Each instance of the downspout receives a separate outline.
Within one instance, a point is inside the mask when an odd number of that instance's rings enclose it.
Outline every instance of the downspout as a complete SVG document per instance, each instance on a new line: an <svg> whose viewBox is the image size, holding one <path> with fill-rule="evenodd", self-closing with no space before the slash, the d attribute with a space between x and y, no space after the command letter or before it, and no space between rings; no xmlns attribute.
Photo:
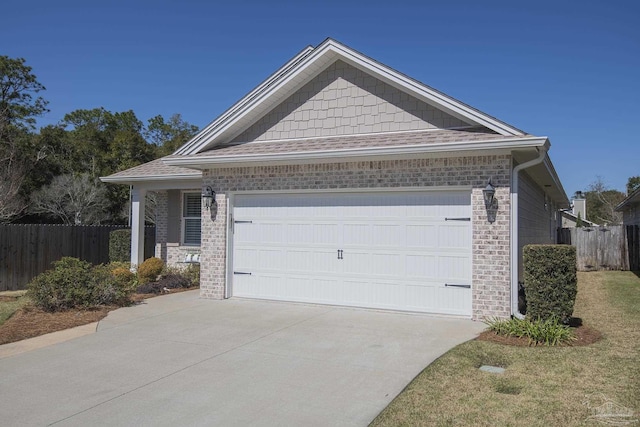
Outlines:
<svg viewBox="0 0 640 427"><path fill-rule="evenodd" d="M513 168L511 181L510 202L510 215L511 219L510 224L511 258L511 311L513 316L521 319L525 316L519 312L518 301L518 276L519 261L518 256L519 252L518 225L518 197L519 175L520 171L536 165L542 163L545 159L548 149L548 144L539 148L538 157L524 163L520 164Z"/></svg>

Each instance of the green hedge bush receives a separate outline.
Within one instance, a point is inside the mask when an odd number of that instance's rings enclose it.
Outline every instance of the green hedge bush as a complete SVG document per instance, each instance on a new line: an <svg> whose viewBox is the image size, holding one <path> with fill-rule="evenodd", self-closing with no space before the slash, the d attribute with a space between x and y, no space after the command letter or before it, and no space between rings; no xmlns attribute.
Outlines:
<svg viewBox="0 0 640 427"><path fill-rule="evenodd" d="M109 258L110 262L130 262L131 246L131 229L120 229L110 232L109 239Z"/></svg>
<svg viewBox="0 0 640 427"><path fill-rule="evenodd" d="M576 248L569 245L526 245L523 251L524 277L524 286L527 308L527 318L534 320L538 319L545 321L554 317L567 324L573 313L574 305L577 292L576 259Z"/></svg>
<svg viewBox="0 0 640 427"><path fill-rule="evenodd" d="M75 258L65 257L53 263L53 268L42 273L34 278L27 286L27 294L32 300L36 306L46 311L60 311L73 308L88 308L100 305L128 305L132 288L114 276L110 267L102 265L94 267L89 263Z"/></svg>

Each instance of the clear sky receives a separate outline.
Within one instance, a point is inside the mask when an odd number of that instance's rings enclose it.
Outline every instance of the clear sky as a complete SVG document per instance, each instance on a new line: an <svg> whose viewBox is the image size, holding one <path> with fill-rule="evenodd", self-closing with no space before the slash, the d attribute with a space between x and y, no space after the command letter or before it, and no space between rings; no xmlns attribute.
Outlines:
<svg viewBox="0 0 640 427"><path fill-rule="evenodd" d="M317 45L329 36L381 62L531 134L550 137L552 145L550 154L568 195L584 189L600 175L610 187L623 191L628 177L640 175L640 105L640 4L637 0L529 1L376 1L178 1L4 0L0 20L0 54L24 58L47 89L43 96L50 101L50 113L40 119L39 125L56 123L69 111L102 107L114 112L132 110L143 122L154 116L181 113L185 120L202 128L307 45Z"/></svg>

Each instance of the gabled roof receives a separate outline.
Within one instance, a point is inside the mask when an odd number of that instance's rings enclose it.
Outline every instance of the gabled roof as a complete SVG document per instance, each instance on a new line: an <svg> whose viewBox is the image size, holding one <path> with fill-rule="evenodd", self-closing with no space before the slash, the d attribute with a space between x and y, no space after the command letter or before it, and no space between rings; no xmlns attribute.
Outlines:
<svg viewBox="0 0 640 427"><path fill-rule="evenodd" d="M615 211L623 211L628 206L635 203L640 203L640 188L638 188L630 194L624 199L622 201L617 207L616 205Z"/></svg>
<svg viewBox="0 0 640 427"><path fill-rule="evenodd" d="M203 129L193 138L177 150L173 155L191 155L206 151L230 141L261 117L334 62L339 59L373 76L382 81L466 122L485 127L501 135L510 136L523 136L524 132L405 75L366 56L330 38L315 47L308 46L248 94Z"/></svg>

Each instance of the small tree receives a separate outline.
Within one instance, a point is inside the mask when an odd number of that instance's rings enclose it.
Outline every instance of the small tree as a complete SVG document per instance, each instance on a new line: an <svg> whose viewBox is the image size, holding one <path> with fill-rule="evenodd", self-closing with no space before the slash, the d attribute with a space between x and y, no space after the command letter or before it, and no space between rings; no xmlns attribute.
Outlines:
<svg viewBox="0 0 640 427"><path fill-rule="evenodd" d="M622 213L615 211L615 207L626 197L622 192L608 188L602 177L598 176L596 180L589 186L589 190L585 194L587 209L587 219L598 224L603 224L616 225L622 223Z"/></svg>
<svg viewBox="0 0 640 427"><path fill-rule="evenodd" d="M44 187L33 194L31 198L32 203L31 212L38 214L45 214L61 220L64 224L87 225L97 225L109 220L110 216L108 211L109 203L107 191L104 185L97 180L91 179L87 174L77 176L69 175L63 175L55 177L50 185Z"/></svg>
<svg viewBox="0 0 640 427"><path fill-rule="evenodd" d="M576 221L576 228L580 228L584 227L584 224L581 216L581 212L578 212L577 218Z"/></svg>

